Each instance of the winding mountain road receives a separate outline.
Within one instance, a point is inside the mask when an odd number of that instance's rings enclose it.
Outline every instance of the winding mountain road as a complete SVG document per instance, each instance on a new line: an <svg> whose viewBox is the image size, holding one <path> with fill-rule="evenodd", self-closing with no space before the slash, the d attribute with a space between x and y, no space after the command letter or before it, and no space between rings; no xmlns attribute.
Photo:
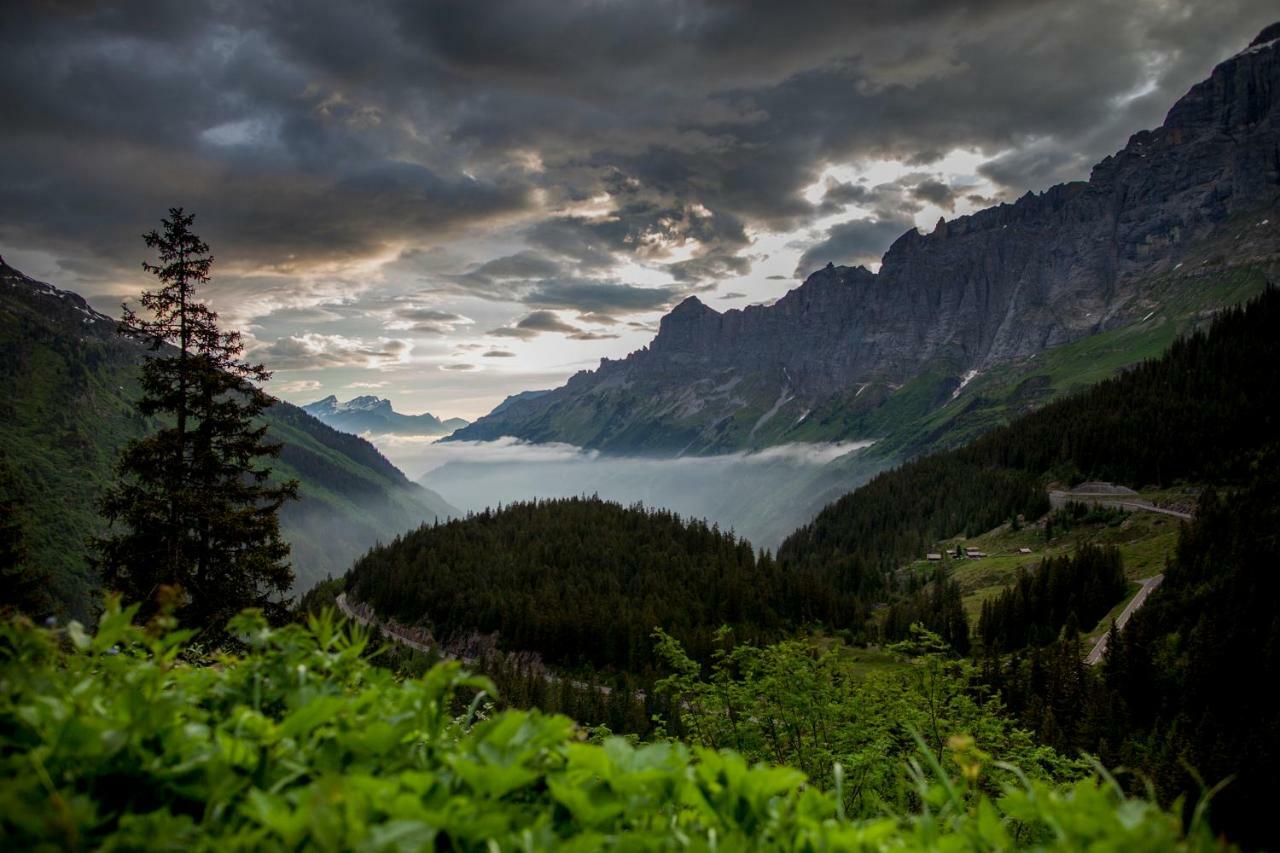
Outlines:
<svg viewBox="0 0 1280 853"><path fill-rule="evenodd" d="M473 657L451 654L409 636L408 630L394 623L385 622L377 618L368 606L349 602L344 591L336 597L335 602L340 612L345 616L365 626L373 629L386 639L424 653L434 653L444 660L456 660L467 665L474 665L478 659ZM577 680L569 680L571 685L579 689L593 689L605 695L610 695L614 689L606 685L596 685ZM553 673L545 672L541 677L549 684L558 684L562 679ZM637 690L632 694L638 701L644 701L645 691Z"/></svg>
<svg viewBox="0 0 1280 853"><path fill-rule="evenodd" d="M1146 511L1178 518L1184 520L1190 520L1194 518L1193 514L1158 506L1137 496L1135 492L1132 496L1112 493L1096 493L1054 490L1048 493L1052 507L1059 508L1070 502L1117 507L1132 511Z"/></svg>
<svg viewBox="0 0 1280 853"><path fill-rule="evenodd" d="M1122 630L1132 616L1145 602L1150 593L1162 583L1164 577L1162 573L1152 577L1140 580L1141 587L1139 591L1124 609L1116 620L1117 629ZM1085 662L1089 665L1095 665L1100 662L1106 650L1110 631L1102 635L1086 657Z"/></svg>
<svg viewBox="0 0 1280 853"><path fill-rule="evenodd" d="M432 646L421 642L407 635L405 631L379 620L371 614L367 607L356 608L349 603L345 591L337 596L335 602L341 613L347 617L367 627L373 628L383 637L395 643L409 647L424 653L435 651ZM447 659L458 659L453 656L446 654L440 655ZM463 663L474 663L466 658L461 658Z"/></svg>

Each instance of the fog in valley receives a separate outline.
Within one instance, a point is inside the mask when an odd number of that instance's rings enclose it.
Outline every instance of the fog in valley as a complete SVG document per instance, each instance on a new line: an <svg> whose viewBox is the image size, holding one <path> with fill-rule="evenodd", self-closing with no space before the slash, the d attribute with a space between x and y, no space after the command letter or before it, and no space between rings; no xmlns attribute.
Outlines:
<svg viewBox="0 0 1280 853"><path fill-rule="evenodd" d="M615 457L565 444L531 444L508 438L490 442L439 442L426 437L368 435L374 444L412 479L433 490L464 512L526 499L593 495L627 504L638 502L706 520L732 530L759 547L773 549L793 530L810 519L823 505L868 479L883 465L860 452L872 442L781 445L756 452L680 458Z"/></svg>

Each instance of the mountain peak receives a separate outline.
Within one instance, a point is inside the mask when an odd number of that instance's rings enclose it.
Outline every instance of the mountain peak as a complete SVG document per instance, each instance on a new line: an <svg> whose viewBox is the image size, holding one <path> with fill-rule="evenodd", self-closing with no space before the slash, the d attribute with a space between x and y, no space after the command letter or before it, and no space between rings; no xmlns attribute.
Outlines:
<svg viewBox="0 0 1280 853"><path fill-rule="evenodd" d="M1266 44L1280 39L1280 20L1263 29L1249 44L1250 48Z"/></svg>
<svg viewBox="0 0 1280 853"><path fill-rule="evenodd" d="M334 394L325 398L303 406L303 410L339 430L354 433L422 435L441 435L466 426L468 422L454 417L443 421L431 414L407 415L395 411L390 400L373 395L361 395L341 403Z"/></svg>
<svg viewBox="0 0 1280 853"><path fill-rule="evenodd" d="M344 404L341 404L341 408L348 410L362 410L366 411L381 408L392 409L390 401L373 395L362 395L353 398Z"/></svg>
<svg viewBox="0 0 1280 853"><path fill-rule="evenodd" d="M696 295L689 295L670 311L668 316L673 316L679 314L701 314L710 311L714 313L714 310L705 305Z"/></svg>

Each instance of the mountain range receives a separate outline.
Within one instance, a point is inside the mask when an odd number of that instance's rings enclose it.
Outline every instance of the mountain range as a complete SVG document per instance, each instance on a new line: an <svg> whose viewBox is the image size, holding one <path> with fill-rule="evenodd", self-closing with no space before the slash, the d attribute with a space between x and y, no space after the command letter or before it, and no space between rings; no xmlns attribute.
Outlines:
<svg viewBox="0 0 1280 853"><path fill-rule="evenodd" d="M89 565L89 539L103 529L96 505L103 488L112 480L119 451L130 439L144 435L152 424L132 406L139 393L139 367L148 352L146 346L118 334L116 321L98 312L77 294L31 279L0 260L0 500L19 508L19 523L32 563L49 572L53 596L75 615L86 614L98 583ZM338 575L362 552L428 520L449 518L458 512L436 493L410 481L366 440L335 430L291 404L279 400L266 412L270 438L284 445L273 466L278 477L299 479L301 499L283 506L280 528L292 547L296 589L304 590L329 575Z"/></svg>
<svg viewBox="0 0 1280 853"><path fill-rule="evenodd" d="M447 434L468 426L469 422L460 418L441 419L429 413L409 415L394 411L391 401L371 395L358 396L345 402L339 402L336 396L332 395L303 406L304 411L340 431L357 434L361 433L434 436Z"/></svg>
<svg viewBox="0 0 1280 853"><path fill-rule="evenodd" d="M559 441L621 454L707 454L792 442L877 438L893 454L960 441L1013 411L1034 407L1088 376L1070 376L1070 371L1114 370L1154 353L1189 323L1255 292L1280 259L1280 108L1280 28L1272 26L1178 101L1159 128L1134 134L1123 149L1094 166L1091 177L939 224L927 236L912 228L889 247L878 270L828 265L772 305L718 312L691 295L664 317L650 346L572 377L564 386L533 396L513 399L451 436L451 440L490 440L506 435L537 442ZM1079 345L1091 339L1115 351L1081 361ZM1074 344L1067 372L1042 366Z"/></svg>

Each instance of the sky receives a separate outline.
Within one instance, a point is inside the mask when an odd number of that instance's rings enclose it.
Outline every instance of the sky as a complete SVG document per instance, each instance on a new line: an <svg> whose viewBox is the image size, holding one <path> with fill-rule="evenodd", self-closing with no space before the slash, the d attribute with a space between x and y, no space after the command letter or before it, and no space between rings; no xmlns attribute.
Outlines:
<svg viewBox="0 0 1280 853"><path fill-rule="evenodd" d="M513 392L559 385L573 373L647 345L663 312L691 294L720 311L774 300L827 262L876 266L883 251L902 233L1088 175L1091 166L1140 129L1157 126L1175 100L1278 16L1272 2L1163 0L781 2L572 0L359 2L352 0L195 0L110 3L6 0L0 8L0 255L28 275L83 294L108 314L149 286L142 237L175 205L196 214L196 230L214 248L214 279L204 295L226 325L244 332L251 356L276 371L267 390L293 402L368 394L390 397L400 411L477 418Z"/></svg>

